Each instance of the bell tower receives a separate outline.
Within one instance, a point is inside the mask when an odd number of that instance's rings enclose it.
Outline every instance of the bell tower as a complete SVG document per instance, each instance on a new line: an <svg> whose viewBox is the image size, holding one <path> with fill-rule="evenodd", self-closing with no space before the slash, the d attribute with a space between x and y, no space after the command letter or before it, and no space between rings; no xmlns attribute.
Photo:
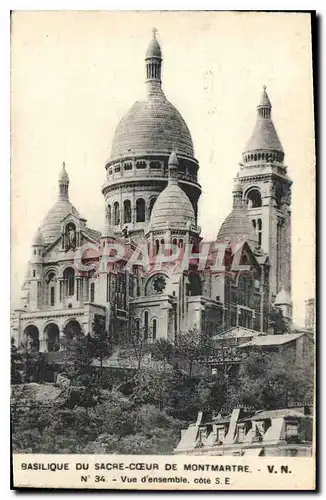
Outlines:
<svg viewBox="0 0 326 500"><path fill-rule="evenodd" d="M243 203L248 209L248 214L257 233L259 246L269 255L270 269L270 301L273 302L279 291L284 288L291 295L291 186L292 182L287 173L287 167L284 163L284 151L271 118L272 106L264 85L259 105L257 107L257 115L255 127L242 155L242 163L240 163L239 178L243 191Z"/></svg>

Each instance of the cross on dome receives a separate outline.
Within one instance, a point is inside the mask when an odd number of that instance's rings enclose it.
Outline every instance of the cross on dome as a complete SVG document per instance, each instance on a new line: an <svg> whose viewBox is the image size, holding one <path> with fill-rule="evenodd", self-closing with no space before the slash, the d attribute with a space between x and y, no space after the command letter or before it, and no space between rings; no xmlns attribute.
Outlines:
<svg viewBox="0 0 326 500"><path fill-rule="evenodd" d="M152 28L153 38L156 38L156 34L158 30L154 27Z"/></svg>

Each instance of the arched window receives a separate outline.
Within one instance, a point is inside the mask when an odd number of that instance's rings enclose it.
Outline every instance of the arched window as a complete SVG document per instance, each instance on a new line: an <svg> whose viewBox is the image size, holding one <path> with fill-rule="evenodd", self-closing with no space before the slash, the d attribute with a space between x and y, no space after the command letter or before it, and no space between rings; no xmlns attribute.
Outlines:
<svg viewBox="0 0 326 500"><path fill-rule="evenodd" d="M50 291L50 306L54 306L55 304L55 287L53 286L51 286Z"/></svg>
<svg viewBox="0 0 326 500"><path fill-rule="evenodd" d="M260 247L262 244L262 220L260 219L259 218L257 222L258 238L258 243Z"/></svg>
<svg viewBox="0 0 326 500"><path fill-rule="evenodd" d="M107 207L107 217L108 223L110 226L112 222L111 215L112 217L111 212L111 207L110 203Z"/></svg>
<svg viewBox="0 0 326 500"><path fill-rule="evenodd" d="M253 218L252 223L253 226L256 230L256 220L254 219Z"/></svg>
<svg viewBox="0 0 326 500"><path fill-rule="evenodd" d="M164 256L165 250L165 242L163 238L162 238L160 242L161 250L161 254L163 254Z"/></svg>
<svg viewBox="0 0 326 500"><path fill-rule="evenodd" d="M136 222L145 222L145 203L144 199L140 198L136 200Z"/></svg>
<svg viewBox="0 0 326 500"><path fill-rule="evenodd" d="M149 319L149 315L148 311L145 311L144 314L144 339L146 340L148 337L148 333Z"/></svg>
<svg viewBox="0 0 326 500"><path fill-rule="evenodd" d="M159 169L161 168L161 164L160 161L159 161L153 160L155 161L151 161L150 164L150 168L153 169Z"/></svg>
<svg viewBox="0 0 326 500"><path fill-rule="evenodd" d="M261 158L262 156L262 160L266 159L265 158L265 154L263 152Z"/></svg>
<svg viewBox="0 0 326 500"><path fill-rule="evenodd" d="M141 160L142 161L137 161L136 166L137 169L145 169L147 165L146 166L146 162Z"/></svg>
<svg viewBox="0 0 326 500"><path fill-rule="evenodd" d="M252 189L248 192L247 197L248 208L254 208L261 207L262 205L262 201L260 192L258 189L254 188L255 189Z"/></svg>
<svg viewBox="0 0 326 500"><path fill-rule="evenodd" d="M90 302L93 303L94 303L95 299L95 284L93 281L90 285Z"/></svg>
<svg viewBox="0 0 326 500"><path fill-rule="evenodd" d="M155 255L158 255L159 251L159 240L155 240Z"/></svg>
<svg viewBox="0 0 326 500"><path fill-rule="evenodd" d="M155 319L153 319L152 324L152 338L154 342L156 340L157 332L157 320Z"/></svg>
<svg viewBox="0 0 326 500"><path fill-rule="evenodd" d="M37 352L39 351L40 342L39 341L39 332L38 328L34 325L30 325L25 328L24 333L25 340L27 345L27 349L28 351Z"/></svg>
<svg viewBox="0 0 326 500"><path fill-rule="evenodd" d="M177 246L177 240L175 237L172 242L173 245Z"/></svg>
<svg viewBox="0 0 326 500"><path fill-rule="evenodd" d="M149 205L149 216L151 216L152 211L157 198L155 197L153 198L151 198Z"/></svg>
<svg viewBox="0 0 326 500"><path fill-rule="evenodd" d="M50 352L54 352L59 350L60 348L60 344L59 327L54 323L49 323L44 329L44 336L46 340L47 347L47 351Z"/></svg>
<svg viewBox="0 0 326 500"><path fill-rule="evenodd" d="M130 223L131 221L131 204L130 200L125 200L124 203L124 223Z"/></svg>
<svg viewBox="0 0 326 500"><path fill-rule="evenodd" d="M180 239L179 242L178 246L180 247L178 248L183 248L183 239Z"/></svg>
<svg viewBox="0 0 326 500"><path fill-rule="evenodd" d="M254 157L254 161L257 161L257 154L255 154Z"/></svg>
<svg viewBox="0 0 326 500"><path fill-rule="evenodd" d="M65 288L67 296L72 296L74 295L75 285L75 272L73 268L66 268L64 271L63 275L65 286Z"/></svg>
<svg viewBox="0 0 326 500"><path fill-rule="evenodd" d="M115 226L120 224L120 215L119 204L120 203L116 202L114 204L114 224Z"/></svg>

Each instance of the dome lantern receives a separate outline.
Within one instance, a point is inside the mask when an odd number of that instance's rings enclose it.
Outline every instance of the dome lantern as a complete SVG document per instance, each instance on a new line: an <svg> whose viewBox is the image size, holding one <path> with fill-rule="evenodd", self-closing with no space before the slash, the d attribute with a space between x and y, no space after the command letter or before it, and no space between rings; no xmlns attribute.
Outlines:
<svg viewBox="0 0 326 500"><path fill-rule="evenodd" d="M59 199L65 200L69 200L69 177L65 167L65 162L63 162L63 164L61 172L59 176L59 182L58 180L59 188Z"/></svg>
<svg viewBox="0 0 326 500"><path fill-rule="evenodd" d="M169 171L169 183L174 182L174 183L178 183L177 179L178 175L178 168L179 164L175 149L173 147L173 149L170 155L168 163Z"/></svg>

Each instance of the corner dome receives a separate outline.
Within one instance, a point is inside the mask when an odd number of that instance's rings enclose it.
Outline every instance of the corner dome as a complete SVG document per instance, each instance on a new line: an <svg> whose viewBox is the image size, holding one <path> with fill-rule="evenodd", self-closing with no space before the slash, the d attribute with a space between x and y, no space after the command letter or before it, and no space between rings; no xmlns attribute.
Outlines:
<svg viewBox="0 0 326 500"><path fill-rule="evenodd" d="M225 242L227 241L236 243L240 242L247 241L250 246L254 248L258 247L258 237L256 232L250 220L245 208L235 207L231 212L226 218L222 224L218 233L217 238L217 242Z"/></svg>
<svg viewBox="0 0 326 500"><path fill-rule="evenodd" d="M177 109L166 99L165 95L162 93L150 95L146 101L137 101L133 105L121 120L116 129L113 140L110 161L113 161L124 157L145 155L152 154L170 154L172 144L179 155L194 158L194 152L193 143L190 132L186 123Z"/></svg>
<svg viewBox="0 0 326 500"><path fill-rule="evenodd" d="M42 224L41 229L42 234L44 241L46 245L50 244L56 240L61 233L61 223L64 218L68 215L72 214L80 218L80 216L78 212L72 204L67 200L59 199L50 210L46 216Z"/></svg>

